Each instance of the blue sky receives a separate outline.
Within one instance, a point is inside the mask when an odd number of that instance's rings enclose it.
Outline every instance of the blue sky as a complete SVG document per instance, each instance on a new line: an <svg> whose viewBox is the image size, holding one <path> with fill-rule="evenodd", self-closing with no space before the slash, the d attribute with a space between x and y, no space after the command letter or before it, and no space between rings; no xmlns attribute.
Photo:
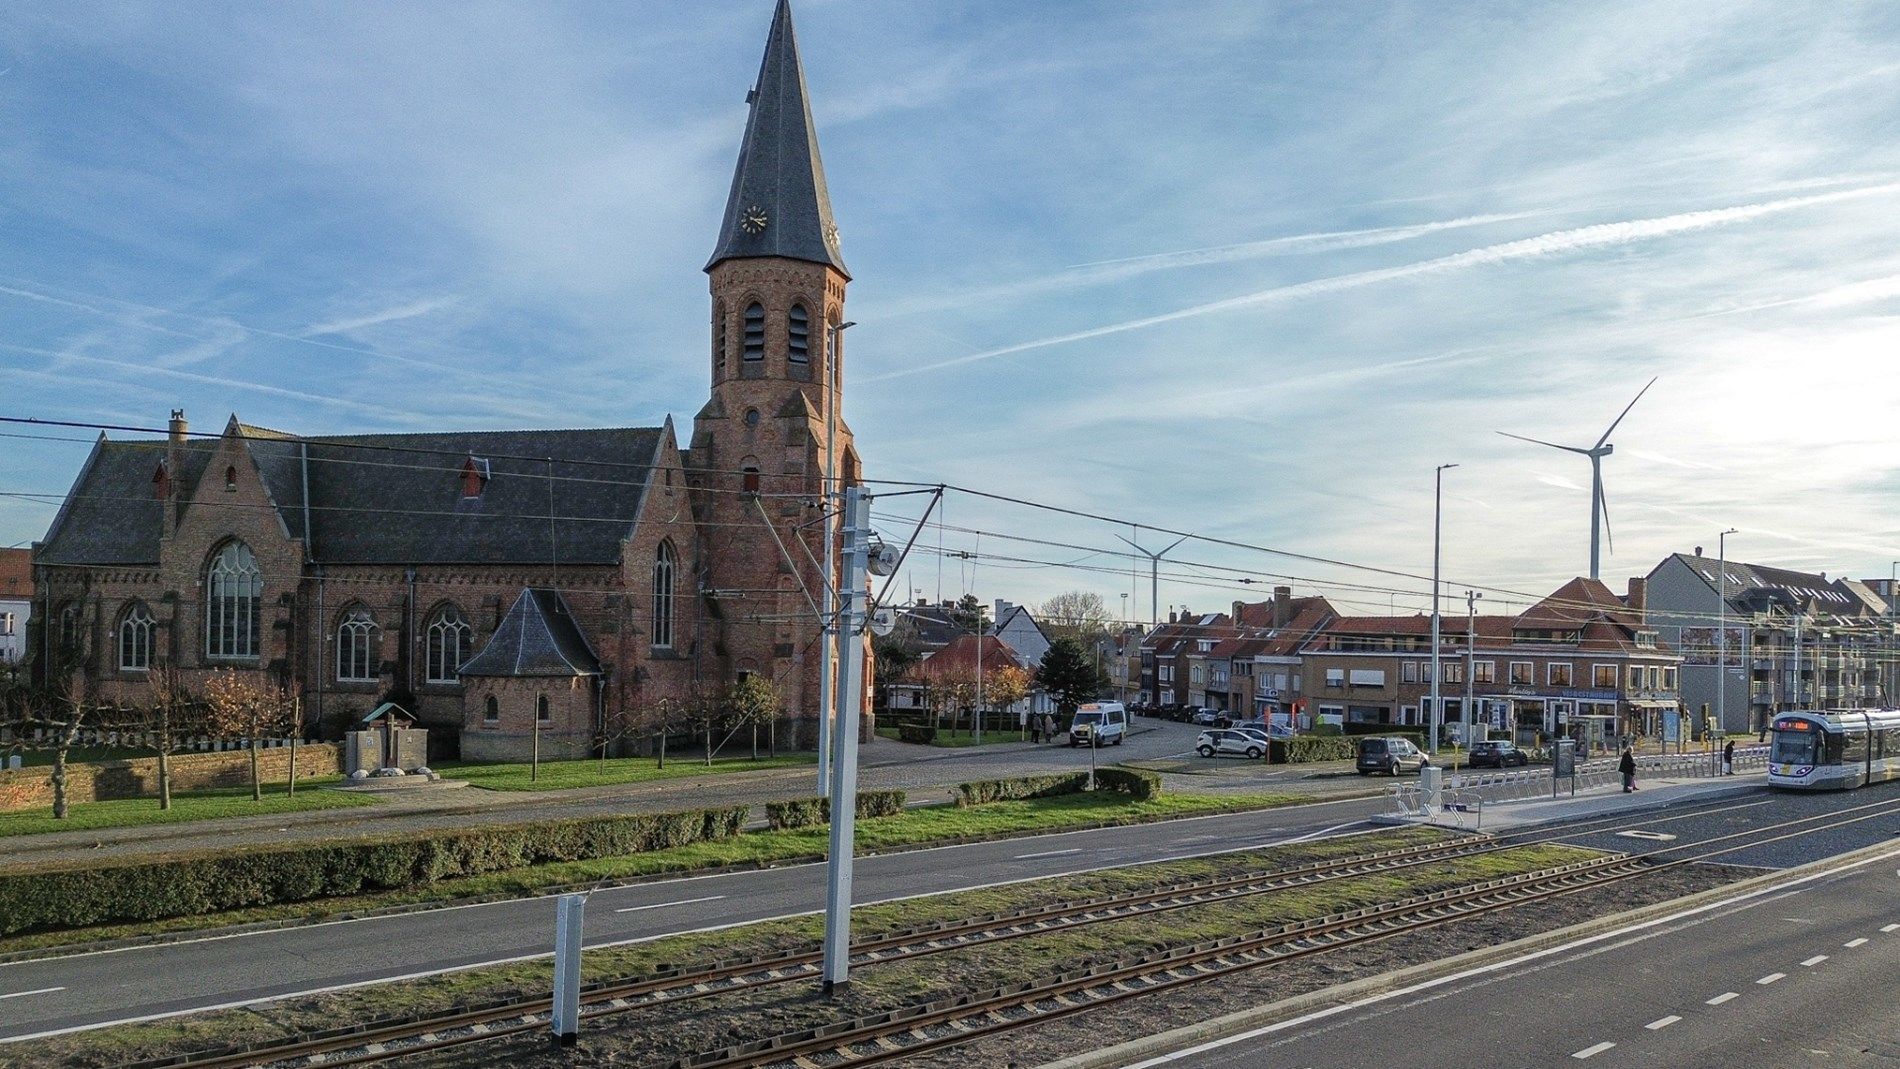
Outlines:
<svg viewBox="0 0 1900 1069"><path fill-rule="evenodd" d="M1900 330L1900 7L1868 3L1262 3L1252 0L1013 4L911 0L799 0L797 23L851 284L847 410L874 478L951 482L1221 538L1414 573L1429 570L1432 468L1446 461L1445 573L1454 583L1542 591L1587 567L1587 461L1497 437L1498 429L1587 446L1650 377L1661 379L1619 429L1605 472L1616 546L1603 571L1614 584L1733 525L1732 556L1837 574L1884 575L1900 553L1900 401L1894 364ZM0 23L0 413L155 426L177 405L208 431L234 410L249 422L309 433L689 422L706 391L704 276L770 12L769 0L690 4L72 4L16 6ZM1133 531L953 496L948 511L944 548L987 555L939 565L932 531L906 585L1027 601L1083 585L1146 617L1146 570L1132 583L1125 557L1003 541L1007 533L1108 550ZM1416 604L1421 583L1228 548L1196 546L1160 599L1206 609L1259 592L1213 566L1314 579L1350 612ZM0 491L64 491L84 457L84 443L0 438ZM0 497L0 546L40 536L54 506ZM910 501L879 507L894 532Z"/></svg>

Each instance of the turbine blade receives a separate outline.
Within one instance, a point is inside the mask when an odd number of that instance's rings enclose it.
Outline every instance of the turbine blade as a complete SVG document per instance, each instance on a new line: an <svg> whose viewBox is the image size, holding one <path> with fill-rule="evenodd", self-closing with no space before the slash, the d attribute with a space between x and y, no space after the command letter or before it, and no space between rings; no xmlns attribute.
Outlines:
<svg viewBox="0 0 1900 1069"><path fill-rule="evenodd" d="M1610 426L1596 444L1595 448L1601 448L1621 421L1654 383L1660 377L1654 377L1642 389Z"/></svg>
<svg viewBox="0 0 1900 1069"><path fill-rule="evenodd" d="M1589 456L1590 451L1582 448L1562 445L1506 432L1498 431L1500 435L1518 440Z"/></svg>

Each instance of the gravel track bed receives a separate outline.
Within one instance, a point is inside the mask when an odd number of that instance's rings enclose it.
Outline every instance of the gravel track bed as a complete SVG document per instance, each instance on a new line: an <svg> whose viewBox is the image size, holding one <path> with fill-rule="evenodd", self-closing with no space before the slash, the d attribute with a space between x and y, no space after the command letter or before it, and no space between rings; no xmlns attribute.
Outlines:
<svg viewBox="0 0 1900 1069"><path fill-rule="evenodd" d="M1663 900L1739 878L1732 872L1709 868L1688 872L1674 869L1631 885L1571 896L1527 911L1477 918L1400 941L1387 941L1149 998L898 1063L914 1067L1026 1066L1315 989ZM1046 955L1026 940L856 971L852 991L837 1004L827 1003L808 981L787 988L632 1011L583 1026L582 1044L560 1056L550 1051L546 1035L401 1060L401 1066L441 1069L496 1065L532 1067L581 1066L645 1067L679 1056L942 995L946 984L959 990L983 988L1054 969ZM1085 930L1071 934L1062 969L1094 950L1103 961L1122 957L1129 951L1106 931L1094 936ZM1200 932L1179 939L1155 938L1153 948L1208 937ZM1389 887L1368 902L1404 897ZM1249 929L1231 926L1219 935ZM1194 909L1216 911L1216 903Z"/></svg>

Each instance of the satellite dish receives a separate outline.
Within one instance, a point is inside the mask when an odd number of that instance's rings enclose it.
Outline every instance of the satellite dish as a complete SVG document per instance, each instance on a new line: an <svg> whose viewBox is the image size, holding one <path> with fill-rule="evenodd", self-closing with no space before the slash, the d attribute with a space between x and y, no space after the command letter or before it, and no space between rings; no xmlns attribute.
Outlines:
<svg viewBox="0 0 1900 1069"><path fill-rule="evenodd" d="M882 577L891 575L897 568L901 554L896 546L882 542L870 551L867 558L867 568L871 574Z"/></svg>
<svg viewBox="0 0 1900 1069"><path fill-rule="evenodd" d="M876 637L886 637L892 633L896 625L896 614L891 607L880 607L872 615L869 624L869 628Z"/></svg>

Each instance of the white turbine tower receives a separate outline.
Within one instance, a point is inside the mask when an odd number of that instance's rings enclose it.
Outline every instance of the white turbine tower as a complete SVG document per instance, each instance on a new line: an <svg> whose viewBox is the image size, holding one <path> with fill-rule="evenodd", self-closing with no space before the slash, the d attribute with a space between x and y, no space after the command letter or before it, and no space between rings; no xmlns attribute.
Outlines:
<svg viewBox="0 0 1900 1069"><path fill-rule="evenodd" d="M1600 535L1607 538L1613 552L1613 537L1610 533L1601 472L1601 460L1614 452L1614 446L1607 441L1621 421L1654 383L1657 378L1653 378L1641 390L1592 447L1567 446L1500 431L1502 436L1583 455L1589 458L1592 466L1591 532L1590 537L1590 579L1600 579L1600 558L1599 543Z"/></svg>

